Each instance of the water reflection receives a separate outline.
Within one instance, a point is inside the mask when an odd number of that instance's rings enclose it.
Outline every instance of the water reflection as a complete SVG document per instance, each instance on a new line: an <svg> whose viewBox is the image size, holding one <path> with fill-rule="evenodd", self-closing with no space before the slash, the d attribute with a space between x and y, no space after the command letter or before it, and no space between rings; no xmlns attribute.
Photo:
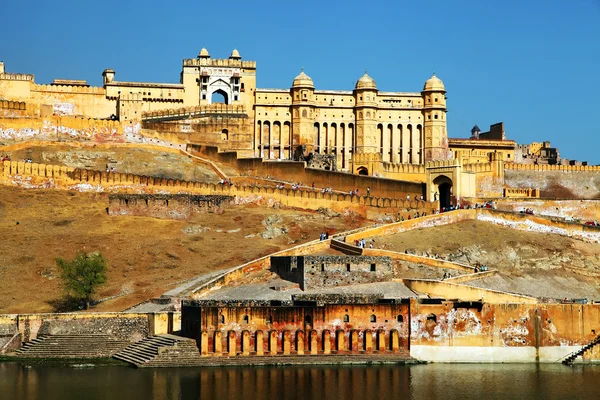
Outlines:
<svg viewBox="0 0 600 400"><path fill-rule="evenodd" d="M435 364L406 367L398 366L288 367L258 367L186 369L137 369L113 366L80 369L69 367L28 366L16 363L0 363L0 398L20 400L129 399L171 400L180 399L271 399L338 399L342 400L383 399L507 399L565 398L598 399L598 380L600 376L600 367L565 367L561 365L517 365Z"/></svg>

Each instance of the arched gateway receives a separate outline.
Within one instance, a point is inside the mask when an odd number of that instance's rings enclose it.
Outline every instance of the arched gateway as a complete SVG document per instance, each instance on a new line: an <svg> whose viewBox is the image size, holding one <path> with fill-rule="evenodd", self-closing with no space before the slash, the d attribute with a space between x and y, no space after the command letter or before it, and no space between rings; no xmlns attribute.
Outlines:
<svg viewBox="0 0 600 400"><path fill-rule="evenodd" d="M440 207L447 207L453 204L452 197L452 189L453 185L452 180L448 177L444 175L440 175L433 180L434 189L438 196Z"/></svg>

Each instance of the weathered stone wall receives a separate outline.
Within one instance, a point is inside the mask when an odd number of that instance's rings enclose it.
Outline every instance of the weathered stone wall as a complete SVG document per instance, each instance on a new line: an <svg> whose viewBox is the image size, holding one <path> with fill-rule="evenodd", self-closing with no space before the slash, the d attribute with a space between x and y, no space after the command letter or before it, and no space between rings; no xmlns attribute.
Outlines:
<svg viewBox="0 0 600 400"><path fill-rule="evenodd" d="M108 212L111 215L121 215L148 216L157 218L174 219L187 219L193 214L211 212L217 212L222 209L230 207L233 202L233 196L215 195L187 195L149 194L110 194Z"/></svg>
<svg viewBox="0 0 600 400"><path fill-rule="evenodd" d="M314 256L271 257L271 270L287 280L298 283L303 290L313 288L332 286L339 286L387 281L393 277L392 261L390 257L368 256Z"/></svg>
<svg viewBox="0 0 600 400"><path fill-rule="evenodd" d="M224 355L330 354L376 352L391 353L408 350L409 312L408 304L328 304L324 306L294 306L288 307L242 304L236 305L230 304L212 305L199 308L201 302L192 301L183 303L182 312L182 332L185 336L197 339L202 355L217 356Z"/></svg>
<svg viewBox="0 0 600 400"><path fill-rule="evenodd" d="M566 199L596 199L600 198L600 169L595 171L594 167L578 167L581 171L571 166L568 170L566 166L565 169L505 169L505 186L515 188L536 188L540 189L540 198Z"/></svg>
<svg viewBox="0 0 600 400"><path fill-rule="evenodd" d="M475 301L414 301L385 304L371 301L367 304L326 304L322 306L309 304L280 306L251 302L238 302L192 301L184 302L182 314L182 333L197 340L202 354L207 356L238 355L323 354L392 352L410 348L411 355L422 360L445 362L557 362L593 340L600 331L600 305L566 304L491 304ZM598 360L598 351L594 349L585 353L583 359L589 361Z"/></svg>
<svg viewBox="0 0 600 400"><path fill-rule="evenodd" d="M180 330L180 313L169 312L159 313L121 313L117 312L99 313L81 312L83 313L57 313L35 314L0 315L0 325L1 331L6 333L17 332L21 334L23 343L30 341L41 335L76 335L105 334L120 340L138 341L151 335L170 333Z"/></svg>
<svg viewBox="0 0 600 400"><path fill-rule="evenodd" d="M66 335L89 334L108 334L120 339L125 339L133 341L141 340L149 335L149 323L147 314L109 313L67 313L65 314L27 314L18 316L18 329L22 333L24 342L32 340L41 335Z"/></svg>
<svg viewBox="0 0 600 400"><path fill-rule="evenodd" d="M416 201L413 196L410 201L404 198L386 198L371 196L360 196L337 193L322 193L318 191L304 190L280 189L269 187L232 186L137 175L117 172L95 171L62 166L10 161L5 161L0 183L14 184L34 188L56 188L102 192L106 190L115 191L124 190L141 192L139 193L159 191L163 193L218 194L236 197L236 203L254 202L261 198L270 199L284 206L317 210L321 208L329 208L339 213L351 209L362 216L376 209L378 213L395 215L399 212L417 212L431 214L437 206L437 202Z"/></svg>
<svg viewBox="0 0 600 400"><path fill-rule="evenodd" d="M411 199L416 199L425 194L425 187L424 183L373 177L340 172L333 172L316 169L306 168L305 162L287 161L264 161L259 158L238 159L235 152L220 153L218 148L209 146L190 145L187 152L233 166L244 174L251 176L265 177L269 176L275 179L291 182L301 182L308 186L314 184L318 187L329 187L347 193L351 190L358 189L361 195L365 194L368 186L372 197L386 197L404 199L409 195Z"/></svg>
<svg viewBox="0 0 600 400"><path fill-rule="evenodd" d="M411 355L417 358L430 361L453 362L558 362L562 358L590 342L600 331L600 305L564 304L491 304L475 302L443 302L439 304L422 304L414 300L411 304ZM596 353L590 352L584 355L584 359L592 359Z"/></svg>
<svg viewBox="0 0 600 400"><path fill-rule="evenodd" d="M535 215L540 215L559 218L563 219L568 218L572 218L581 220L581 222L598 220L600 222L600 200L551 200L529 199L499 199L496 203L496 210L507 211L520 212L527 208L531 208Z"/></svg>

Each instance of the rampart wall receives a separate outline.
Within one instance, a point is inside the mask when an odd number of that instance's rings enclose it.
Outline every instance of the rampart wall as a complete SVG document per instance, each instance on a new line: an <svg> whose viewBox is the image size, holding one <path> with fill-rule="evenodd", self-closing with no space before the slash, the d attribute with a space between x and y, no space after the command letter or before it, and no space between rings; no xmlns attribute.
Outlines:
<svg viewBox="0 0 600 400"><path fill-rule="evenodd" d="M567 355L578 350L593 339L600 330L600 305L564 304L497 304L461 302L443 302L439 304L421 304L411 301L411 355L422 360L441 362L558 362ZM585 360L600 360L599 351L595 350L583 354Z"/></svg>
<svg viewBox="0 0 600 400"><path fill-rule="evenodd" d="M0 139L12 141L47 140L57 141L84 140L93 140L101 142L106 141L124 141L122 136L123 130L118 121L106 120L96 120L85 117L73 116L49 116L42 118L34 117L20 118L16 118L5 116L0 116Z"/></svg>
<svg viewBox="0 0 600 400"><path fill-rule="evenodd" d="M121 215L144 216L169 219L187 219L193 214L213 212L230 207L234 201L232 196L214 195L184 195L178 194L174 195L154 194L110 194L108 210L109 215Z"/></svg>
<svg viewBox="0 0 600 400"><path fill-rule="evenodd" d="M405 199L408 195L412 199L418 198L425 195L425 184L421 183L358 175L348 173L327 171L316 169L306 168L304 162L286 161L264 161L260 158L238 159L235 152L225 153L219 153L217 148L197 145L191 145L187 147L189 153L214 160L234 167L245 175L263 177L269 176L282 181L303 183L307 186L311 186L314 181L316 187L331 187L335 190L347 193L351 190L358 189L360 194L366 194L367 187L369 187L371 196Z"/></svg>
<svg viewBox="0 0 600 400"><path fill-rule="evenodd" d="M135 342L152 335L175 332L180 329L180 314L171 312L157 313L102 313L83 312L79 313L0 315L0 326L14 330L21 334L21 341L26 342L34 339L41 335L67 335L90 334L107 334L119 339L129 340Z"/></svg>
<svg viewBox="0 0 600 400"><path fill-rule="evenodd" d="M376 211L381 214L388 213L394 215L402 210L406 212L432 213L436 204L414 200L360 196L353 196L348 194L324 193L317 191L285 189L265 187L233 186L186 181L113 172L87 170L25 162L4 161L3 179L5 183L25 185L29 187L54 187L64 189L106 191L122 191L144 193L163 192L213 195L217 194L236 197L236 203L241 204L261 198L271 199L285 206L306 209L330 208L338 213L350 209L362 215Z"/></svg>
<svg viewBox="0 0 600 400"><path fill-rule="evenodd" d="M531 208L535 215L553 217L563 219L571 219L580 220L580 222L591 221L600 221L600 200L552 200L530 199L500 199L496 201L496 208L501 211L520 212L527 208Z"/></svg>
<svg viewBox="0 0 600 400"><path fill-rule="evenodd" d="M538 165L505 164L505 186L510 187L521 188L540 189L540 198L557 199L595 199L600 197L600 166L572 166Z"/></svg>

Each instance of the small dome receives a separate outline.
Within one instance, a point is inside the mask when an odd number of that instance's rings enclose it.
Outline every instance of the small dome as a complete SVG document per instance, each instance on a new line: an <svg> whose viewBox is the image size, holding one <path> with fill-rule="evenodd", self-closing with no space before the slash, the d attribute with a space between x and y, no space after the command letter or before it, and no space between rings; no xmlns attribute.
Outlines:
<svg viewBox="0 0 600 400"><path fill-rule="evenodd" d="M230 59L241 59L240 53L239 53L237 49L233 49L232 53L231 54Z"/></svg>
<svg viewBox="0 0 600 400"><path fill-rule="evenodd" d="M443 83L434 73L432 77L426 81L423 90L426 91L445 91L445 88Z"/></svg>
<svg viewBox="0 0 600 400"><path fill-rule="evenodd" d="M355 89L377 89L375 81L365 72L363 76L356 82Z"/></svg>
<svg viewBox="0 0 600 400"><path fill-rule="evenodd" d="M314 88L314 84L312 79L307 75L305 73L303 69L302 71L299 75L295 77L293 82L292 87L301 87L301 86Z"/></svg>
<svg viewBox="0 0 600 400"><path fill-rule="evenodd" d="M209 52L208 52L206 48L202 48L199 54L198 53L198 58L210 58Z"/></svg>

